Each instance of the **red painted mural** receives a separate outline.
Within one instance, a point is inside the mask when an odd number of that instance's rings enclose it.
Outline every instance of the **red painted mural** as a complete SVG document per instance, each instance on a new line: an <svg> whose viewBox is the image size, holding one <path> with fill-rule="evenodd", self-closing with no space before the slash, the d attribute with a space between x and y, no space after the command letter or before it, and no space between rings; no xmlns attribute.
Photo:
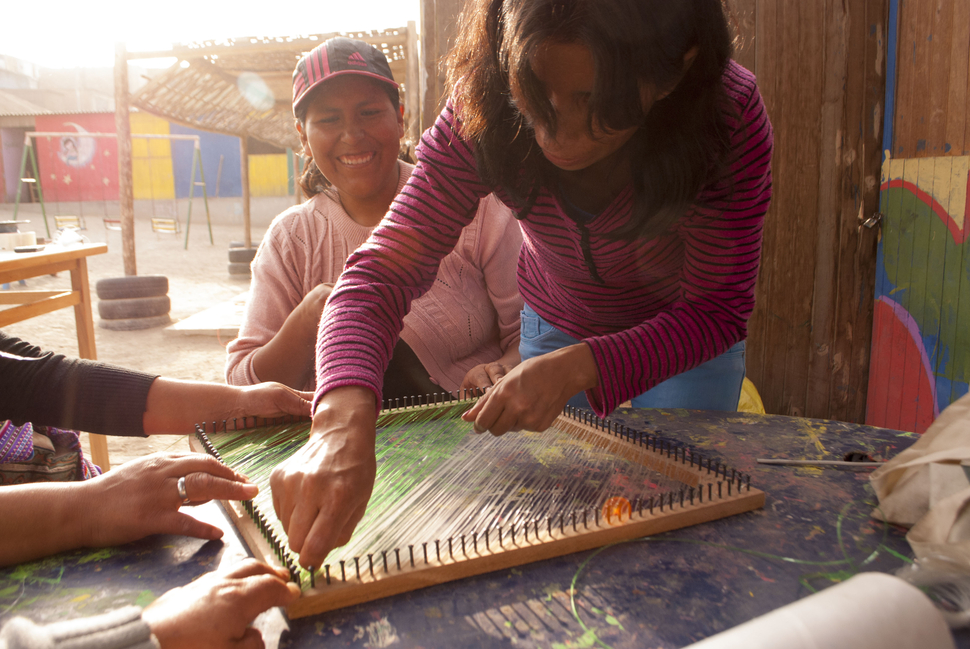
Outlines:
<svg viewBox="0 0 970 649"><path fill-rule="evenodd" d="M41 186L45 202L101 201L118 199L117 141L115 137L93 137L88 134L115 133L114 115L110 114L77 114L66 116L36 116L36 132L70 133L62 136L39 136L35 138Z"/></svg>

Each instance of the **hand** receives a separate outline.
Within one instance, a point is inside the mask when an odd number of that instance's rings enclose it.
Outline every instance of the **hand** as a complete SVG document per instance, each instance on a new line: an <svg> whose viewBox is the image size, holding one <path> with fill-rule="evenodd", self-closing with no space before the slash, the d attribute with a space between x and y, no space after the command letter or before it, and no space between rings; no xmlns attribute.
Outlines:
<svg viewBox="0 0 970 649"><path fill-rule="evenodd" d="M460 387L463 390L473 390L478 389L485 391L494 386L502 378L512 370L515 365L502 363L500 360L495 362L480 364L474 367L467 372Z"/></svg>
<svg viewBox="0 0 970 649"><path fill-rule="evenodd" d="M307 417L311 416L311 403L313 396L313 392L301 392L280 383L268 382L250 386L244 386L236 388L237 394L231 417L254 417L270 418L288 415Z"/></svg>
<svg viewBox="0 0 970 649"><path fill-rule="evenodd" d="M492 388L468 411L461 416L464 421L473 422L476 432L488 431L497 436L513 431L524 430L542 431L548 428L562 411L569 399L577 393L598 385L598 371L590 348L583 342L523 362L514 368Z"/></svg>
<svg viewBox="0 0 970 649"><path fill-rule="evenodd" d="M127 462L103 475L79 484L76 489L89 520L88 545L96 547L113 546L133 541L152 534L178 534L210 540L221 538L222 530L179 511L182 504L177 485L179 477L185 477L185 492L194 504L201 504L212 499L229 500L249 500L258 493L258 486L212 457L196 453L157 453Z"/></svg>
<svg viewBox="0 0 970 649"><path fill-rule="evenodd" d="M188 585L168 591L144 610L142 616L163 649L219 649L224 648L261 649L264 645L260 632L249 626L258 615L269 608L288 604L300 595L300 587L289 581L289 575L285 570L273 568L252 559L248 559L225 572L208 573Z"/></svg>
<svg viewBox="0 0 970 649"><path fill-rule="evenodd" d="M310 439L301 450L273 471L270 481L275 511L288 536L291 549L298 554L303 567L320 567L326 557L334 548L347 543L364 513L372 491L376 474L375 442L376 434L376 397L370 389L353 386L334 389L324 395L318 404L311 429Z"/></svg>
<svg viewBox="0 0 970 649"><path fill-rule="evenodd" d="M334 286L332 283L321 283L316 286L309 292L304 297L292 313L292 317L297 317L301 319L305 328L315 336L318 328L321 315Z"/></svg>
<svg viewBox="0 0 970 649"><path fill-rule="evenodd" d="M251 362L253 371L263 382L276 381L292 387L301 388L311 384L314 377L315 366L314 361L318 328L322 312L332 290L333 284L319 284L306 294L301 301L286 317L282 325L269 341L254 351Z"/></svg>

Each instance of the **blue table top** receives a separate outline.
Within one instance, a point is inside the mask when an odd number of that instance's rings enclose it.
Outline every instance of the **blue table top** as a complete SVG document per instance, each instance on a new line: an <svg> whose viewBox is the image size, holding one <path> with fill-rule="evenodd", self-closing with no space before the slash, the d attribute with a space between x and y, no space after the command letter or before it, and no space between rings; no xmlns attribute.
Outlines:
<svg viewBox="0 0 970 649"><path fill-rule="evenodd" d="M632 428L648 430L692 447L752 476L752 484L767 492L765 509L653 537L470 578L306 618L287 621L278 610L266 613L257 620L269 647L499 647L589 647L599 641L614 648L680 647L752 619L861 571L891 572L903 566L911 555L904 529L882 524L868 516L875 502L866 470L759 465L755 458L838 459L855 450L878 460L889 459L917 439L913 434L839 422L737 413L623 409L611 418ZM196 508L197 515L228 530L222 541L206 542L181 537L157 536L118 548L76 551L0 571L0 623L17 614L43 622L94 614L131 603L146 604L170 588L182 585L203 573L243 557L246 551L218 504ZM969 635L957 635L960 646L970 646Z"/></svg>

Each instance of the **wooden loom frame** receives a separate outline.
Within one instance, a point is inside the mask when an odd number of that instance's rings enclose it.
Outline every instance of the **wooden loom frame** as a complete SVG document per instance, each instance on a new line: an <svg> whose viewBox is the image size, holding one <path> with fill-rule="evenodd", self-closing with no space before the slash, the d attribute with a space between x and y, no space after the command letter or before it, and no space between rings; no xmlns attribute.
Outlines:
<svg viewBox="0 0 970 649"><path fill-rule="evenodd" d="M702 456L693 449L677 446L654 435L633 429L570 407L552 425L563 434L587 434L598 446L614 448L620 443L620 456L642 464L683 485L679 492L662 493L658 503L653 499L632 503L629 512L606 521L595 508L593 521L584 509L581 521L575 511L566 519L562 513L521 526L517 537L514 525L503 538L501 527L497 538L475 535L472 540L463 535L460 546L449 539L448 548L429 548L429 543L384 551L345 567L341 561L340 574L320 571L311 587L286 608L291 620L476 575L682 528L761 508L766 500L764 492L750 486L750 477L727 467ZM291 556L284 560L259 526L267 527L264 516L251 502L222 501L227 514L255 557L265 563L290 570L295 579L300 580ZM209 441L203 424L190 439L191 449L221 458ZM215 421L210 430L220 430Z"/></svg>

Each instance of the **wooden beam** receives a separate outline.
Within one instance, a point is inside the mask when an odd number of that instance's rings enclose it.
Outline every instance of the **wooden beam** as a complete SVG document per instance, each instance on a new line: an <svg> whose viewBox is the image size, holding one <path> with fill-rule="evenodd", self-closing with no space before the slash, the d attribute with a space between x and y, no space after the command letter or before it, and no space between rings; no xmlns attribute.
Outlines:
<svg viewBox="0 0 970 649"><path fill-rule="evenodd" d="M422 133L421 124L420 80L417 31L415 22L411 20L408 24L407 53L407 65L405 79L405 103L409 120L407 126L409 139L416 145Z"/></svg>
<svg viewBox="0 0 970 649"><path fill-rule="evenodd" d="M116 47L114 76L115 126L117 136L119 201L122 242L122 251L125 276L137 275L137 270L134 240L134 222L132 164L132 148L130 124L128 70L126 47L124 43L117 43Z"/></svg>
<svg viewBox="0 0 970 649"><path fill-rule="evenodd" d="M240 136L241 174L244 238L245 248L252 248L252 243L251 232L250 191L249 168L249 159L248 136L244 134Z"/></svg>
<svg viewBox="0 0 970 649"><path fill-rule="evenodd" d="M406 45L408 38L405 27L386 30L402 32L397 34L359 35L355 32L319 34L314 38L309 37L265 40L261 39L257 42L249 42L251 37L234 38L232 46L223 44L188 46L184 44L174 44L170 50L160 50L127 52L127 60L165 58L196 59L214 55L223 56L235 54L245 54L283 52L292 52L297 53L310 50L332 36L343 35L375 45Z"/></svg>

